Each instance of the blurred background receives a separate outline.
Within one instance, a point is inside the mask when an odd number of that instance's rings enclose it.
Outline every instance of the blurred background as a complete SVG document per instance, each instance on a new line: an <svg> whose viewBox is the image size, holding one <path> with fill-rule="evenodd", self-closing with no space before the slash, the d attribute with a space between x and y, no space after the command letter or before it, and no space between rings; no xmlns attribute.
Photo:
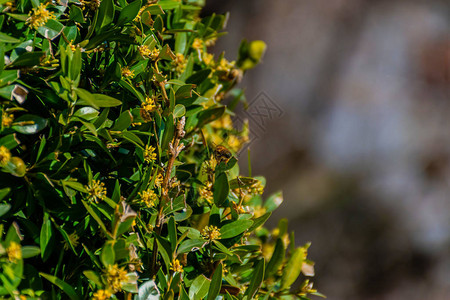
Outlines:
<svg viewBox="0 0 450 300"><path fill-rule="evenodd" d="M280 189L284 192L284 203L271 219L269 226L275 226L280 218L289 218L291 229L295 230L298 245L312 241L309 257L317 262L315 286L330 299L450 300L450 3L446 0L288 0L278 1L256 0L208 0L204 14L230 12L226 35L219 40L215 47L216 52L224 50L228 59L235 59L241 38L265 40L268 47L263 63L249 72L243 82L250 105L252 141L251 152L253 173L267 177L266 196ZM245 167L247 152L240 156L240 165Z"/></svg>

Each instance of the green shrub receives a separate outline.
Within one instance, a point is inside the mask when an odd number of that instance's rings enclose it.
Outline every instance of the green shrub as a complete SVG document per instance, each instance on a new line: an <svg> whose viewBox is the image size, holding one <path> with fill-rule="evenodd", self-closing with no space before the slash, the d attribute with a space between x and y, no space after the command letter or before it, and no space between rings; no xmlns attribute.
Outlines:
<svg viewBox="0 0 450 300"><path fill-rule="evenodd" d="M262 201L264 178L240 177L236 153L248 139L247 125L240 131L234 128L231 121L232 111L243 99L242 92L234 88L245 71L258 63L265 49L264 42L242 43L236 63L206 52L220 34L227 17L219 14L200 19L201 0L132 2L124 0L61 0L43 3L39 0L1 1L0 16L0 55L6 58L0 62L0 169L0 299L108 299L216 299L219 294L226 299L252 299L305 298L310 294L316 294L307 278L296 290L290 288L300 275L313 276L313 263L306 258L308 245L296 249L293 234L288 235L287 224L284 219L273 232L261 227L283 200L280 192ZM229 91L232 96L227 107L222 101Z"/></svg>

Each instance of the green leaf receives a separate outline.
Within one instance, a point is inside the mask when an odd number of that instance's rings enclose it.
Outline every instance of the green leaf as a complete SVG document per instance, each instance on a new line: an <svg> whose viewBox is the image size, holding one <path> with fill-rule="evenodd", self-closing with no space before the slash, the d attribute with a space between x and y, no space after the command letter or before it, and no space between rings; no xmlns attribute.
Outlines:
<svg viewBox="0 0 450 300"><path fill-rule="evenodd" d="M202 239L188 239L190 240L186 240L181 243L177 250L177 254L181 254L185 253L190 252L194 249L203 247L207 242L206 240Z"/></svg>
<svg viewBox="0 0 450 300"><path fill-rule="evenodd" d="M225 173L220 173L217 177L214 183L213 187L214 203L219 207L226 201L230 190L228 181L227 176Z"/></svg>
<svg viewBox="0 0 450 300"><path fill-rule="evenodd" d="M0 42L9 43L17 43L21 42L20 40L10 36L5 33L1 32L0 33Z"/></svg>
<svg viewBox="0 0 450 300"><path fill-rule="evenodd" d="M77 101L76 105L89 105L95 108L106 107L113 107L118 106L122 104L122 102L112 97L102 94L93 94L83 89L79 88L76 88L76 93L81 99Z"/></svg>
<svg viewBox="0 0 450 300"><path fill-rule="evenodd" d="M133 118L131 113L128 109L127 111L122 112L118 118L117 119L114 125L111 129L111 130L116 131L121 131L127 129L131 124L133 120Z"/></svg>
<svg viewBox="0 0 450 300"><path fill-rule="evenodd" d="M104 266L106 267L115 263L115 259L114 242L112 241L107 241L104 245L101 252L100 259Z"/></svg>
<svg viewBox="0 0 450 300"><path fill-rule="evenodd" d="M185 115L186 110L184 105L180 104L178 104L174 107L173 116L175 118L179 118Z"/></svg>
<svg viewBox="0 0 450 300"><path fill-rule="evenodd" d="M150 280L145 282L139 287L138 294L134 296L134 300L156 300L160 299L160 293L156 284L153 280Z"/></svg>
<svg viewBox="0 0 450 300"><path fill-rule="evenodd" d="M22 249L22 256L24 259L32 257L40 254L40 248L35 246L23 246Z"/></svg>
<svg viewBox="0 0 450 300"><path fill-rule="evenodd" d="M83 273L88 279L97 285L101 287L102 286L103 286L101 279L101 277L94 271L90 270L87 270L83 271Z"/></svg>
<svg viewBox="0 0 450 300"><path fill-rule="evenodd" d="M124 7L120 13L116 26L121 26L133 20L137 15L141 7L141 2L140 0L136 0Z"/></svg>
<svg viewBox="0 0 450 300"><path fill-rule="evenodd" d="M43 277L52 283L57 286L62 290L63 290L66 295L72 300L81 300L81 299L72 286L71 286L62 280L52 275L40 272L39 275Z"/></svg>
<svg viewBox="0 0 450 300"><path fill-rule="evenodd" d="M253 221L249 220L239 220L232 222L225 225L221 227L220 232L221 233L220 238L223 239L231 238L243 233L244 232L250 228L250 227L253 223Z"/></svg>
<svg viewBox="0 0 450 300"><path fill-rule="evenodd" d="M46 127L48 123L47 120L41 117L29 114L26 114L14 120L14 122L12 128L13 129L18 132L24 134L34 134L42 130Z"/></svg>
<svg viewBox="0 0 450 300"><path fill-rule="evenodd" d="M270 212L269 212L253 220L254 221L253 225L249 228L249 232L251 232L263 225L269 218L270 217L272 213Z"/></svg>
<svg viewBox="0 0 450 300"><path fill-rule="evenodd" d="M49 220L48 215L49 214L45 214L44 217L43 222L41 227L40 236L41 258L42 256L43 261L46 261L49 257L53 250L53 247L49 247L50 245L50 241L53 239L52 228L51 220Z"/></svg>
<svg viewBox="0 0 450 300"><path fill-rule="evenodd" d="M25 52L20 55L12 64L13 66L20 67L30 67L38 65L40 65L41 61L46 54L42 51L38 51L34 52Z"/></svg>
<svg viewBox="0 0 450 300"><path fill-rule="evenodd" d="M173 115L169 115L166 120L165 125L165 127L162 140L161 141L161 149L164 151L168 149L169 142L172 141L174 134L175 127L174 124Z"/></svg>
<svg viewBox="0 0 450 300"><path fill-rule="evenodd" d="M281 285L280 290L288 289L296 280L301 273L302 265L306 257L305 251L301 246L292 253L290 258L283 271L283 274L281 280Z"/></svg>
<svg viewBox="0 0 450 300"><path fill-rule="evenodd" d="M209 123L219 118L224 114L226 107L221 107L213 108L200 112L198 115L198 123L197 127L200 128Z"/></svg>
<svg viewBox="0 0 450 300"><path fill-rule="evenodd" d="M97 19L95 31L98 33L112 22L114 18L114 14L115 10L113 0L102 0L99 9L98 17Z"/></svg>
<svg viewBox="0 0 450 300"><path fill-rule="evenodd" d="M281 191L278 191L270 196L265 202L264 205L264 209L265 207L267 212L271 212L278 208L282 203L283 201L283 195Z"/></svg>
<svg viewBox="0 0 450 300"><path fill-rule="evenodd" d="M79 23L84 23L85 21L82 9L79 7L75 5L71 5L69 19Z"/></svg>
<svg viewBox="0 0 450 300"><path fill-rule="evenodd" d="M0 204L0 217L7 213L10 210L11 206L10 204Z"/></svg>
<svg viewBox="0 0 450 300"><path fill-rule="evenodd" d="M19 70L4 70L0 75L0 86L9 85L19 78ZM7 97L7 99L10 99L10 97Z"/></svg>
<svg viewBox="0 0 450 300"><path fill-rule="evenodd" d="M195 278L190 287L189 292L189 298L192 299L200 299L204 298L207 294L209 290L210 282L210 280L203 275L200 275L196 278Z"/></svg>
<svg viewBox="0 0 450 300"><path fill-rule="evenodd" d="M186 83L189 83L197 85L201 84L204 80L206 80L211 73L212 72L211 69L203 69L191 75L191 76L186 79Z"/></svg>
<svg viewBox="0 0 450 300"><path fill-rule="evenodd" d="M260 259L256 264L256 265L254 269L250 283L246 291L245 295L248 296L248 299L253 299L257 291L260 287L264 278L265 264L264 259Z"/></svg>
<svg viewBox="0 0 450 300"><path fill-rule="evenodd" d="M58 21L50 18L44 26L39 27L37 30L41 35L48 39L52 40L59 36L63 30L64 29L64 25Z"/></svg>
<svg viewBox="0 0 450 300"><path fill-rule="evenodd" d="M4 189L0 189L0 200L2 200L8 195L11 190L11 188L2 188ZM0 141L1 143L1 139Z"/></svg>
<svg viewBox="0 0 450 300"><path fill-rule="evenodd" d="M285 254L286 250L284 244L284 243L281 238L278 238L276 242L275 248L271 258L267 265L266 270L265 278L269 278L269 277L277 272L283 261L285 257Z"/></svg>
<svg viewBox="0 0 450 300"><path fill-rule="evenodd" d="M209 289L207 300L215 300L216 298L219 294L222 284L222 264L219 264L215 270L211 279L211 283Z"/></svg>

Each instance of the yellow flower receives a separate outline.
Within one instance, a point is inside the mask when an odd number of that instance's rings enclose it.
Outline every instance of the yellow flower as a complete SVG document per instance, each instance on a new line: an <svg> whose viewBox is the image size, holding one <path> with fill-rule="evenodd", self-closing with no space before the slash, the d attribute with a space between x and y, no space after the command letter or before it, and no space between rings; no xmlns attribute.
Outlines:
<svg viewBox="0 0 450 300"><path fill-rule="evenodd" d="M207 186L202 186L199 190L200 197L203 199L204 199L210 203L214 202L213 201L212 183L210 182L209 182L205 185Z"/></svg>
<svg viewBox="0 0 450 300"><path fill-rule="evenodd" d="M223 129L232 130L233 128L233 123L230 115L227 114L222 117L210 123L211 126L216 129Z"/></svg>
<svg viewBox="0 0 450 300"><path fill-rule="evenodd" d="M149 208L155 206L158 199L158 197L154 191L152 190L149 190L141 192L140 191L139 195L141 199L141 202L144 204Z"/></svg>
<svg viewBox="0 0 450 300"><path fill-rule="evenodd" d="M157 149L154 147L146 144L145 149L143 154L145 162L149 163L152 162L156 161L156 153L153 152Z"/></svg>
<svg viewBox="0 0 450 300"><path fill-rule="evenodd" d="M195 38L193 43L192 46L194 49L202 51L203 49L203 40L199 39L200 38Z"/></svg>
<svg viewBox="0 0 450 300"><path fill-rule="evenodd" d="M150 57L152 60L156 60L158 57L160 53L160 50L156 48L154 48L151 52Z"/></svg>
<svg viewBox="0 0 450 300"><path fill-rule="evenodd" d="M180 263L178 259L175 259L171 264L171 265L170 269L174 271L175 272L177 272L182 273L183 271L183 267Z"/></svg>
<svg viewBox="0 0 450 300"><path fill-rule="evenodd" d="M156 106L154 97L146 97L145 102L141 105L144 110L148 112L152 112L156 110Z"/></svg>
<svg viewBox="0 0 450 300"><path fill-rule="evenodd" d="M135 75L133 70L131 70L126 66L122 68L122 73L121 71L122 76L127 77L133 78Z"/></svg>
<svg viewBox="0 0 450 300"><path fill-rule="evenodd" d="M314 289L313 286L313 282L310 282L309 279L307 279L301 284L300 288L300 292L297 294L300 296L307 296L307 294L312 293L317 293L317 289Z"/></svg>
<svg viewBox="0 0 450 300"><path fill-rule="evenodd" d="M102 200L106 198L107 189L104 187L104 183L103 183L98 180L94 180L87 186L85 186L88 192L89 196L88 198L89 200L97 203L99 201L97 200Z"/></svg>
<svg viewBox="0 0 450 300"><path fill-rule="evenodd" d="M152 119L151 113L155 111L157 107L156 106L156 102L154 97L146 97L145 101L141 104L141 108L140 113L141 116L144 121L150 122Z"/></svg>
<svg viewBox="0 0 450 300"><path fill-rule="evenodd" d="M214 57L213 54L208 53L204 52L202 56L202 58L203 62L207 65L209 65L214 61Z"/></svg>
<svg viewBox="0 0 450 300"><path fill-rule="evenodd" d="M185 69L187 64L187 60L185 58L183 54L177 52L175 60L172 63L174 67L173 70L174 71L178 73L180 73L184 72Z"/></svg>
<svg viewBox="0 0 450 300"><path fill-rule="evenodd" d="M155 181L155 186L159 188L160 188L163 182L164 176L160 173L159 173L156 178Z"/></svg>
<svg viewBox="0 0 450 300"><path fill-rule="evenodd" d="M3 112L2 115L2 126L6 127L10 127L12 124L14 120L14 115L12 114L8 114L5 112Z"/></svg>
<svg viewBox="0 0 450 300"><path fill-rule="evenodd" d="M123 268L119 268L117 264L113 264L115 265L109 265L106 272L106 280L109 286L113 291L117 292L122 290L122 285L128 281L127 273L125 269Z"/></svg>
<svg viewBox="0 0 450 300"><path fill-rule="evenodd" d="M11 262L15 263L16 262L22 258L22 252L20 244L16 243L17 242L12 241L9 246L6 250L8 256L8 260Z"/></svg>
<svg viewBox="0 0 450 300"><path fill-rule="evenodd" d="M75 233L77 232L74 232L68 236L69 239L71 244L72 244L74 248L78 246L79 242L79 236ZM64 241L64 250L68 250L70 247L69 243L66 241Z"/></svg>
<svg viewBox="0 0 450 300"><path fill-rule="evenodd" d="M149 57L150 56L152 52L148 46L146 45L140 45L142 46L138 46L138 50L141 56L145 57Z"/></svg>
<svg viewBox="0 0 450 300"><path fill-rule="evenodd" d="M207 226L202 230L201 235L204 239L213 240L220 238L220 232L218 228L219 227L214 226L210 225L212 226Z"/></svg>
<svg viewBox="0 0 450 300"><path fill-rule="evenodd" d="M99 290L93 294L93 300L103 300L110 299L110 298L112 294L107 290L99 289L101 290Z"/></svg>
<svg viewBox="0 0 450 300"><path fill-rule="evenodd" d="M33 11L29 13L29 17L27 18L26 23L32 28L36 29L46 24L48 20L53 19L55 19L53 12L51 12L46 9L47 5L48 4L41 4L36 8L32 8Z"/></svg>
<svg viewBox="0 0 450 300"><path fill-rule="evenodd" d="M205 40L205 45L208 47L213 46L215 43L217 39L217 38L218 37L215 36L211 37Z"/></svg>
<svg viewBox="0 0 450 300"><path fill-rule="evenodd" d="M215 169L217 165L217 161L213 154L212 156L211 154L211 158L209 160L205 161L204 167L204 171L207 173L214 173Z"/></svg>
<svg viewBox="0 0 450 300"><path fill-rule="evenodd" d="M223 58L222 58L219 63L216 67L216 70L220 71L224 71L228 73L234 66L235 63L233 62L229 62L227 59Z"/></svg>
<svg viewBox="0 0 450 300"><path fill-rule="evenodd" d="M11 154L9 150L9 149L4 146L0 146L0 167L2 167L6 165L10 160L11 158Z"/></svg>

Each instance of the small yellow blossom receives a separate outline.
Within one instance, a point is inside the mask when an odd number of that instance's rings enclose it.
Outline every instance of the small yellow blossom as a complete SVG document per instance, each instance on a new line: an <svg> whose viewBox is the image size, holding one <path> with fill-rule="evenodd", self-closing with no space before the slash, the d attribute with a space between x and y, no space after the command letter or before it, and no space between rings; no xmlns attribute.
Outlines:
<svg viewBox="0 0 450 300"><path fill-rule="evenodd" d="M22 252L20 244L16 243L17 242L12 241L6 251L8 258L9 261L14 263L21 259L22 257Z"/></svg>
<svg viewBox="0 0 450 300"><path fill-rule="evenodd" d="M213 201L212 183L210 182L209 182L204 186L203 186L199 189L199 193L201 198L206 200L207 202L212 203Z"/></svg>
<svg viewBox="0 0 450 300"><path fill-rule="evenodd" d="M177 72L178 73L183 73L186 67L187 63L187 61L183 54L179 53L177 53L174 61L172 61L173 67L174 65L173 71Z"/></svg>
<svg viewBox="0 0 450 300"><path fill-rule="evenodd" d="M122 285L128 281L127 273L125 269L123 268L119 268L117 264L113 264L115 265L109 265L106 272L106 280L109 286L113 291L117 292L122 290Z"/></svg>
<svg viewBox="0 0 450 300"><path fill-rule="evenodd" d="M93 294L93 300L102 300L111 299L109 298L113 295L107 290L99 289L101 290L99 290Z"/></svg>
<svg viewBox="0 0 450 300"><path fill-rule="evenodd" d="M122 68L122 73L121 71L122 76L127 78L128 77L133 78L135 76L134 71L129 69L126 65L125 67Z"/></svg>
<svg viewBox="0 0 450 300"><path fill-rule="evenodd" d="M202 56L202 59L205 64L209 66L213 61L214 63L214 58L213 54L208 53L204 52Z"/></svg>
<svg viewBox="0 0 450 300"><path fill-rule="evenodd" d="M104 183L103 183L98 180L94 180L87 186L85 186L88 192L89 196L88 198L89 200L97 203L99 201L97 200L102 200L106 198L107 189L105 187Z"/></svg>
<svg viewBox="0 0 450 300"><path fill-rule="evenodd" d="M133 21L135 22L139 22L141 21L141 17L144 10L148 8L148 5L143 5L140 9L138 13L134 19Z"/></svg>
<svg viewBox="0 0 450 300"><path fill-rule="evenodd" d="M160 50L156 48L154 48L151 52L150 57L152 60L156 60L158 57L160 53Z"/></svg>
<svg viewBox="0 0 450 300"><path fill-rule="evenodd" d="M37 8L33 8L31 13L30 11L29 16L26 21L26 23L32 28L36 29L46 24L48 20L52 19L56 19L54 13L49 11L46 9L47 5L48 4L43 4L41 3Z"/></svg>
<svg viewBox="0 0 450 300"><path fill-rule="evenodd" d="M202 230L201 235L204 239L213 240L219 239L220 237L220 232L218 228L219 227L214 226L210 225L212 226L207 226Z"/></svg>
<svg viewBox="0 0 450 300"><path fill-rule="evenodd" d="M11 158L11 154L9 150L9 149L4 146L0 146L0 167L4 167L10 160Z"/></svg>
<svg viewBox="0 0 450 300"><path fill-rule="evenodd" d="M69 239L71 244L72 244L74 248L78 246L79 242L79 236L75 233L77 232L74 232L68 236ZM70 247L69 243L66 241L64 241L64 250L66 250L67 251Z"/></svg>
<svg viewBox="0 0 450 300"><path fill-rule="evenodd" d="M216 129L223 129L232 130L233 128L233 123L230 115L228 114L227 114L222 117L210 123L211 126Z"/></svg>
<svg viewBox="0 0 450 300"><path fill-rule="evenodd" d="M149 208L155 206L158 199L158 197L154 191L152 190L148 190L139 193L140 199L140 201L144 204Z"/></svg>
<svg viewBox="0 0 450 300"><path fill-rule="evenodd" d="M156 161L156 153L154 151L157 149L154 147L146 144L145 149L143 154L145 162L149 163L152 162Z"/></svg>
<svg viewBox="0 0 450 300"><path fill-rule="evenodd" d="M150 122L152 119L151 113L155 111L157 107L156 106L156 102L154 97L146 97L146 99L141 105L140 115L144 121Z"/></svg>
<svg viewBox="0 0 450 300"><path fill-rule="evenodd" d="M205 45L208 47L213 46L217 40L217 37L215 36L208 38L205 40Z"/></svg>
<svg viewBox="0 0 450 300"><path fill-rule="evenodd" d="M182 273L183 271L183 267L180 263L178 259L175 259L171 264L171 265L170 269L174 271L175 272L177 272Z"/></svg>
<svg viewBox="0 0 450 300"><path fill-rule="evenodd" d="M145 101L146 102L142 103L142 108L147 111L149 112L153 112L156 108L155 99L150 97L146 97Z"/></svg>
<svg viewBox="0 0 450 300"><path fill-rule="evenodd" d="M297 294L300 296L307 296L307 294L313 293L317 293L317 289L314 289L313 286L313 282L311 282L307 279L301 284L300 288L300 292Z"/></svg>
<svg viewBox="0 0 450 300"><path fill-rule="evenodd" d="M8 114L5 112L3 112L2 115L2 126L6 127L10 127L12 124L14 120L14 115L12 114Z"/></svg>
<svg viewBox="0 0 450 300"><path fill-rule="evenodd" d="M204 171L211 174L214 173L215 169L217 165L217 161L213 154L212 156L211 154L211 158L209 160L205 161L204 167Z"/></svg>
<svg viewBox="0 0 450 300"><path fill-rule="evenodd" d="M202 51L203 49L203 40L199 39L200 38L195 38L193 43L192 46L194 49Z"/></svg>
<svg viewBox="0 0 450 300"><path fill-rule="evenodd" d="M146 45L140 45L142 46L138 46L138 50L141 56L145 57L149 57L150 56L152 52L148 46Z"/></svg>
<svg viewBox="0 0 450 300"><path fill-rule="evenodd" d="M160 188L163 182L164 176L160 173L159 173L156 178L155 181L154 185L159 188Z"/></svg>
<svg viewBox="0 0 450 300"><path fill-rule="evenodd" d="M219 63L216 67L216 70L220 71L224 71L228 73L234 66L235 62L230 62L226 59L222 57Z"/></svg>

